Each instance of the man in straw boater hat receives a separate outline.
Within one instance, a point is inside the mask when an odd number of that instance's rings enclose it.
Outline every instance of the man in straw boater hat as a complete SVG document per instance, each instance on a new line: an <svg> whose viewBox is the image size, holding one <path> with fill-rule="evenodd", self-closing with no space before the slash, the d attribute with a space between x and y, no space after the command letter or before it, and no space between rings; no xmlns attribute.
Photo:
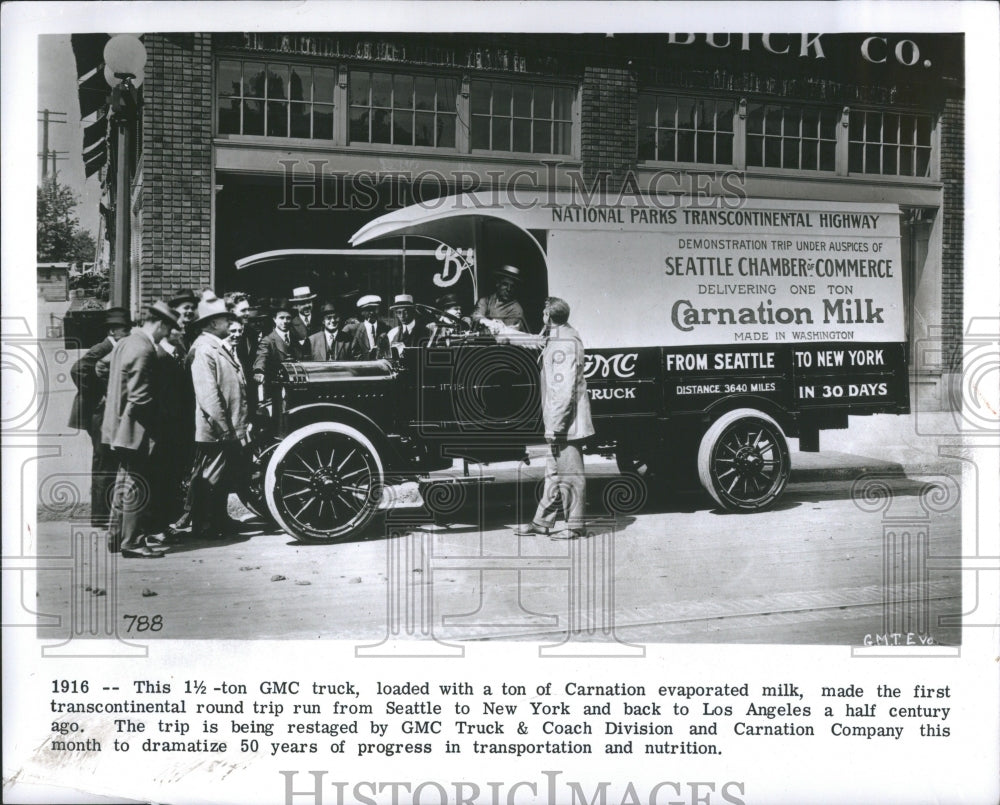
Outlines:
<svg viewBox="0 0 1000 805"><path fill-rule="evenodd" d="M293 289L292 295L288 302L294 307L296 313L291 322L291 329L300 342L307 340L309 336L320 330L321 324L313 314L314 301L317 295L312 292L309 286L302 286Z"/></svg>
<svg viewBox="0 0 1000 805"><path fill-rule="evenodd" d="M361 321L356 327L351 347L351 356L353 360L374 360L388 357L389 352L388 335L389 327L378 317L382 301L378 295L368 294L360 297L357 302L357 309L360 315Z"/></svg>
<svg viewBox="0 0 1000 805"><path fill-rule="evenodd" d="M120 306L105 310L104 323L106 336L88 350L71 368L70 375L77 389L68 423L70 427L88 431L92 444L91 481L91 526L106 529L110 512L110 497L117 469L117 463L107 446L102 443L101 436L110 363L110 355L115 345L129 334L132 324L128 311Z"/></svg>
<svg viewBox="0 0 1000 805"><path fill-rule="evenodd" d="M163 433L158 388L162 382L156 357L156 344L172 331L180 328L180 323L166 303L158 300L147 308L143 324L117 343L112 352L106 404L102 427L102 440L118 458L118 467L108 544L110 550L119 551L124 558L157 558L163 555L156 547L162 536L155 531L154 518L158 510L156 496L160 491L160 485L154 482L152 457L158 441L173 435Z"/></svg>
<svg viewBox="0 0 1000 805"><path fill-rule="evenodd" d="M387 334L390 348L394 354L401 355L406 347L415 346L417 342L424 334L424 326L417 321L415 304L412 294L399 294L394 297L394 302L390 309L395 315L397 323Z"/></svg>
<svg viewBox="0 0 1000 805"><path fill-rule="evenodd" d="M528 328L522 307L515 297L521 281L521 270L511 265L505 265L494 271L494 293L478 300L476 308L472 315L472 323L485 327L495 334L505 328L527 333Z"/></svg>
<svg viewBox="0 0 1000 805"><path fill-rule="evenodd" d="M353 334L345 330L341 325L341 313L335 304L328 302L323 305L320 312L323 325L323 329L309 337L311 355L312 359L318 361L343 361L350 360L350 342Z"/></svg>
<svg viewBox="0 0 1000 805"><path fill-rule="evenodd" d="M220 539L240 525L228 517L228 493L235 491L240 481L239 474L244 463L243 448L246 444L248 415L245 376L235 352L226 342L230 323L237 319L222 298L199 302L196 324L202 331L192 346L193 358L191 368L195 394L195 454L191 493L192 539Z"/></svg>

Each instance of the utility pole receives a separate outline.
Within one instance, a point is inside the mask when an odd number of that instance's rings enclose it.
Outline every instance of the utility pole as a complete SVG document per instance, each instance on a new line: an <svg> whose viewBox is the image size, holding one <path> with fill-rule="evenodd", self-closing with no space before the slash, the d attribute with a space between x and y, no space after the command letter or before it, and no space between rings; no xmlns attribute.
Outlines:
<svg viewBox="0 0 1000 805"><path fill-rule="evenodd" d="M42 161L42 181L45 182L48 178L49 136L49 128L50 124L66 124L67 120L54 119L52 118L66 117L67 113L63 112L55 112L46 108L39 113L43 116L37 122L43 123L43 140L41 153ZM54 163L56 158L53 158L53 171L55 170Z"/></svg>
<svg viewBox="0 0 1000 805"><path fill-rule="evenodd" d="M39 152L38 156L42 159L42 179L43 183L50 181L53 183L57 183L57 161L64 161L68 158L64 155L69 152L52 149L47 152ZM49 159L51 159L51 175L48 174L48 167Z"/></svg>

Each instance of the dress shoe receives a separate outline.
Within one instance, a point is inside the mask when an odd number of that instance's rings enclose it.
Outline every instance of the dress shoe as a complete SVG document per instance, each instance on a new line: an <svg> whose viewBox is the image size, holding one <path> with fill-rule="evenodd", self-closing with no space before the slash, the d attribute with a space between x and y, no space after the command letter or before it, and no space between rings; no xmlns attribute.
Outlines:
<svg viewBox="0 0 1000 805"><path fill-rule="evenodd" d="M531 523L530 524L521 526L515 528L515 535L520 536L529 536L538 535L545 536L551 534L551 529Z"/></svg>
<svg viewBox="0 0 1000 805"><path fill-rule="evenodd" d="M162 551L156 550L147 546L140 546L133 549L123 548L120 555L124 558L161 558L166 554Z"/></svg>

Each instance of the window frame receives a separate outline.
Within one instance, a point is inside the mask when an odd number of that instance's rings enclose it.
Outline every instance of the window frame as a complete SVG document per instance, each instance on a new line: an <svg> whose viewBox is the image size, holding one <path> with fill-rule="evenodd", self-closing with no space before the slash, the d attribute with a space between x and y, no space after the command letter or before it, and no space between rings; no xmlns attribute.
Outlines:
<svg viewBox="0 0 1000 805"><path fill-rule="evenodd" d="M462 98L463 78L461 73L429 70L395 70L390 66L377 66L365 64L345 64L342 68L345 75L343 124L345 136L342 145L352 149L371 149L379 151L449 154L460 153L462 112ZM431 112L436 118L440 114L454 116L454 144L450 146L387 143L368 140L352 140L351 135L351 113L355 107L350 98L350 83L352 74L358 72L370 75L374 73L389 74L393 94L395 94L395 75L404 76L413 79L413 105L408 109L414 116L414 141L416 140L415 115L419 112L427 112L416 108L416 97L415 86L417 78L430 78L436 82L443 79L455 82L454 110L440 110L436 108ZM369 84L369 103L366 108L370 111L374 109L391 109L394 113L397 107L376 107L371 104L371 89ZM438 95L435 87L435 108L438 104ZM369 118L369 133L372 124Z"/></svg>
<svg viewBox="0 0 1000 805"><path fill-rule="evenodd" d="M746 98L746 115L741 117L744 141L743 154L743 169L749 172L774 173L830 177L838 175L839 147L840 134L839 129L842 110L831 105L819 105L800 101L768 98ZM801 162L801 146L808 140L820 147L822 143L831 143L833 150L833 166L827 169L820 167L821 156L817 152L817 167L795 167L763 165L751 165L749 161L750 137L761 137L762 155L766 155L767 140L778 140L782 149L786 140L796 141L799 145L799 157ZM823 139L817 132L817 138L806 138L801 132L795 136L785 137L784 132L786 117L782 114L782 133L776 137L768 132L766 128L767 106L777 107L783 111L794 109L798 111L801 119L803 111L807 109L820 113L830 112L833 119L833 139ZM749 128L750 104L758 104L764 107L765 126L761 133L751 133Z"/></svg>
<svg viewBox="0 0 1000 805"><path fill-rule="evenodd" d="M845 175L857 178L886 181L931 183L939 181L940 150L939 136L940 116L921 110L906 108L866 106L848 108L849 119L845 131ZM856 172L850 172L850 145L860 142L863 148L875 144L865 140L857 141L851 139L851 124L854 115L863 115L867 118L869 114L887 115L906 116L913 117L915 123L920 118L927 118L929 122L929 142L925 147L916 143L906 146L900 142L893 143L879 142L881 162L881 149L886 145L894 145L898 148L913 147L915 156L918 149L925 148L929 150L926 176L895 173L869 172L863 170ZM899 163L897 154L897 168Z"/></svg>
<svg viewBox="0 0 1000 805"><path fill-rule="evenodd" d="M739 146L738 127L740 120L740 95L721 93L708 95L700 93L662 89L640 89L637 94L636 131L636 164L652 166L679 166L686 169L708 171L738 167ZM641 95L651 95L658 99L662 97L682 98L694 101L731 102L733 107L732 146L732 161L728 163L720 162L708 162L656 159L643 160L639 156L639 132L641 128L638 111L638 102ZM713 136L718 136L719 131L716 127L713 131ZM665 127L655 126L654 129L665 129ZM696 137L699 130L692 130Z"/></svg>
<svg viewBox="0 0 1000 805"><path fill-rule="evenodd" d="M940 184L940 115L908 107L888 107L839 105L831 102L823 103L795 98L782 98L756 93L696 92L659 88L641 87L637 92L635 123L635 163L638 168L659 169L669 167L687 171L709 173L733 169L755 177L791 177L822 180L836 179L853 181L929 185ZM644 159L638 157L641 126L638 110L639 99L644 95L682 97L698 100L731 101L735 104L733 134L733 164ZM749 105L754 104L804 108L833 112L835 130L834 169L773 167L749 165L747 158L749 139L748 127ZM900 174L849 172L850 115L869 112L929 118L930 126L929 176L916 176ZM796 139L802 144L803 140L800 134Z"/></svg>
<svg viewBox="0 0 1000 805"><path fill-rule="evenodd" d="M343 102L340 98L340 66L336 64L318 64L307 59L285 58L269 58L272 54L253 55L245 53L221 52L214 54L212 80L213 126L213 136L219 138L299 145L327 146L338 145L338 114ZM290 75L292 69L309 70L311 77L316 69L328 70L332 73L333 93L330 101L312 99L299 101L287 97L273 100L267 97L267 83L268 69L272 64L286 69ZM241 89L239 115L239 132L221 132L219 119L222 99L232 100L238 96L228 94L223 96L218 85L221 64L226 61L236 61L240 63L240 73ZM331 138L325 138L293 136L291 110L296 103L310 107L310 134L315 131L314 109L318 106L329 108L332 126ZM244 94L244 66L247 61L264 65L265 85L264 94L258 98ZM262 105L264 133L245 133L244 103L249 100L258 100ZM267 134L268 107L269 103L283 103L286 107L285 119L287 136ZM310 80L310 92L314 90L314 79Z"/></svg>
<svg viewBox="0 0 1000 805"><path fill-rule="evenodd" d="M473 157L488 157L493 156L521 160L563 158L578 161L580 152L580 125L581 87L578 82L554 80L529 80L510 76L506 74L474 74L468 76L468 87L466 104L468 154ZM513 120L530 120L532 142L534 137L534 124L538 119L553 124L566 124L569 128L569 152L547 152L498 149L492 147L492 122L494 118L511 120L511 145L514 146ZM510 116L495 116L493 110L493 92L490 96L490 112L486 115L474 111L474 86L478 81L491 84L502 83L512 86ZM534 114L535 90L541 86L553 90L552 107L554 116L556 104L556 92L561 90L569 92L569 116L565 119L552 117L536 118ZM532 89L532 112L530 118L514 114L513 99L513 87L526 86ZM486 117L490 122L490 148L476 147L473 143L473 127L475 117Z"/></svg>

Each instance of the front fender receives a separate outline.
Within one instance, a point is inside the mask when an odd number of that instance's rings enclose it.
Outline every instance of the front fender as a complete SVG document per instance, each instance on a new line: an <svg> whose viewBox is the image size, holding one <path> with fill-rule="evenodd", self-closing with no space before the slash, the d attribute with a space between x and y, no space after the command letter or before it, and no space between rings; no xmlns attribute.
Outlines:
<svg viewBox="0 0 1000 805"><path fill-rule="evenodd" d="M395 441L385 428L365 413L355 408L335 403L318 402L300 405L285 411L285 431L290 432L306 425L324 421L331 422L338 422L352 426L366 435L377 448L387 469L401 469L404 463L395 445Z"/></svg>

